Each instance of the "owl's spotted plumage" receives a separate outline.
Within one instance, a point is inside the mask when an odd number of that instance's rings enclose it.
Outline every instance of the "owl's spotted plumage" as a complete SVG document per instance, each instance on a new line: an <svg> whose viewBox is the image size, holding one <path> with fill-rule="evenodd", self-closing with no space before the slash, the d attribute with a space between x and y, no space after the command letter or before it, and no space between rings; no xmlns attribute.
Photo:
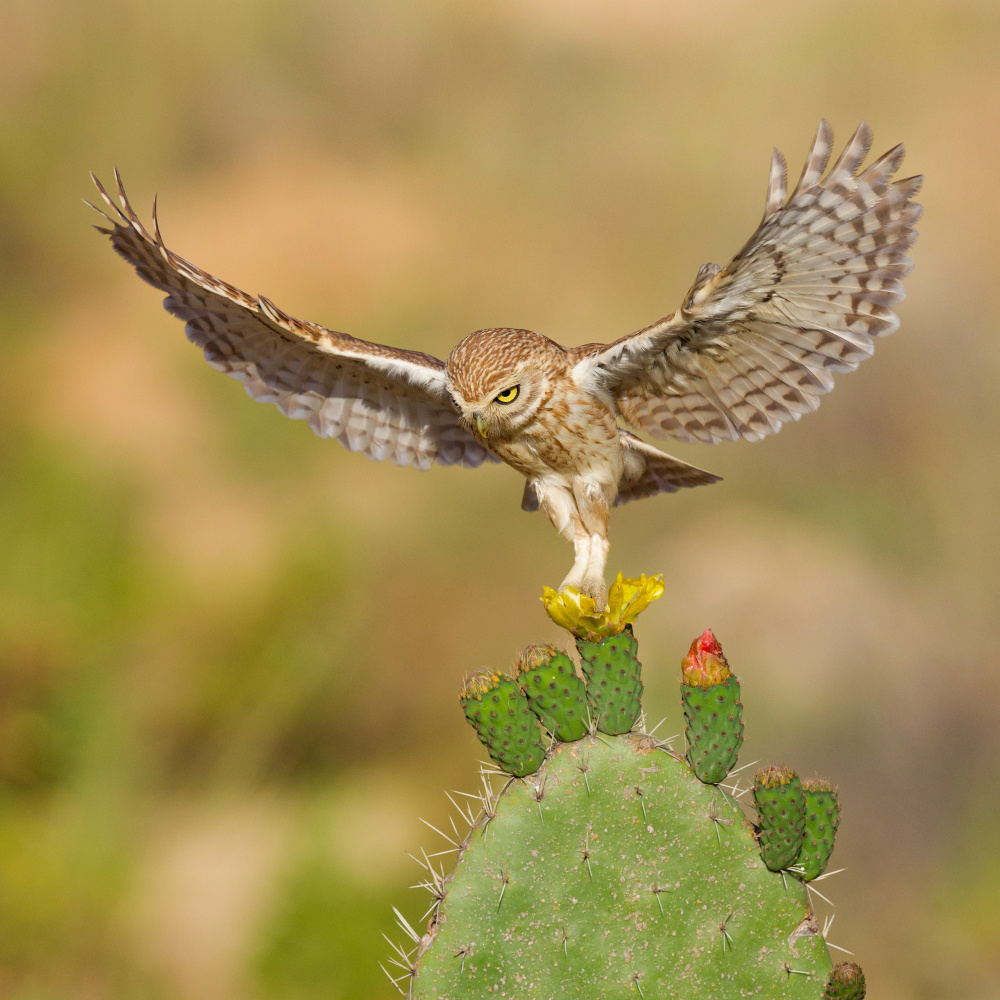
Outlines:
<svg viewBox="0 0 1000 1000"><path fill-rule="evenodd" d="M315 432L371 457L426 469L434 462L470 466L500 459L525 476L524 509L542 508L575 548L576 560L563 585L573 584L603 603L609 508L634 499L717 481L717 477L666 455L619 426L620 420L655 437L698 442L761 438L818 406L819 396L833 388L833 373L853 369L873 352L873 337L891 333L899 324L892 307L901 299L920 207L913 200L922 178L893 181L905 153L899 144L859 173L871 143L871 130L862 123L833 167L825 173L832 147L832 130L822 121L797 185L788 197L784 160L774 151L763 221L730 264L702 266L679 311L610 344L592 344L567 349L532 331L498 328L476 331L456 346L445 363L429 355L375 344L295 319L261 296L248 295L192 265L164 247L157 225L148 232L130 207L116 171L120 209L94 180L112 215L101 229L144 280L166 292L165 308L186 322L187 336L202 348L210 364L243 382L252 398L276 404L289 417L306 419Z"/></svg>

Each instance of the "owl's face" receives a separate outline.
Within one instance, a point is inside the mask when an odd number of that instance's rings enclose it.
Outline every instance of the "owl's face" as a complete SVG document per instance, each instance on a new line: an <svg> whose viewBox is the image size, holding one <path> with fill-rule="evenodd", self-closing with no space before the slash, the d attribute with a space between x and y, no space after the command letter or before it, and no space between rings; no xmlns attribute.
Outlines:
<svg viewBox="0 0 1000 1000"><path fill-rule="evenodd" d="M464 339L451 353L446 364L447 385L467 425L488 442L510 440L524 432L550 394L549 387L552 366L546 363L552 348L562 354L562 349L546 338L530 331L507 329L489 329L475 332Z"/></svg>

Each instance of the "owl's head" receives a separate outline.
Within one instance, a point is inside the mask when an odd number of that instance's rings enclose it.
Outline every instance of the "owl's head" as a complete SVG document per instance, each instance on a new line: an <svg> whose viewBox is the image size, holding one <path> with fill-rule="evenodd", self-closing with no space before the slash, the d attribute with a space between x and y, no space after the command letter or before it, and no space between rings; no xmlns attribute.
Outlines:
<svg viewBox="0 0 1000 1000"><path fill-rule="evenodd" d="M469 335L454 348L446 362L447 386L469 428L474 428L487 442L508 440L525 429L549 395L550 378L564 365L564 350L552 341L532 331L503 328L492 328L477 331Z"/></svg>

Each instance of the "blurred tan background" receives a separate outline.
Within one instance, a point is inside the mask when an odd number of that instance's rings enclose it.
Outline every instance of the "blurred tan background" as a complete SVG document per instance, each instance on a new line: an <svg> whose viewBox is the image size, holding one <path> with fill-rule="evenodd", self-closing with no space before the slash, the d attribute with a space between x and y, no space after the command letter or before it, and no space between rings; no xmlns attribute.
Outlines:
<svg viewBox="0 0 1000 1000"><path fill-rule="evenodd" d="M158 300L91 228L89 168L107 180L116 162L144 216L157 190L165 238L179 254L299 315L368 338L444 354L466 333L489 324L531 327L567 344L616 338L674 309L702 262L729 260L760 219L772 144L783 150L796 177L819 117L829 118L842 144L863 116L875 127L877 154L905 139L908 173L925 172L925 211L899 330L811 416L762 443L670 450L725 477L722 485L624 507L613 520L613 569L667 573L667 594L640 622L649 715L678 732L677 663L695 633L713 626L744 683L748 739L742 760L780 761L839 782L845 814L834 862L848 871L822 884L838 909L830 940L857 953L877 1000L1000 998L998 414L1000 283L1000 9L995 2L798 3L595 0L192 2L1 0L0 22L0 996L14 1000L375 998L393 996L379 969L394 903L414 921L425 907L407 851L441 846L417 818L446 822L445 788L472 788L479 750L454 701L464 671L508 663L529 641L563 640L539 607L540 588L563 578L571 551L541 516L520 512L521 480L507 468L419 472L372 464L246 398L239 385L211 371Z"/></svg>

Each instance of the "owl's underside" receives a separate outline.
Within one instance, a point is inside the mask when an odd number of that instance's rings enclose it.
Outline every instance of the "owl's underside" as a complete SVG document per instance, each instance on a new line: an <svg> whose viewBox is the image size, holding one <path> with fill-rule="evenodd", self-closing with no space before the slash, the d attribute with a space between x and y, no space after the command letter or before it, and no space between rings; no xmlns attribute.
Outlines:
<svg viewBox="0 0 1000 1000"><path fill-rule="evenodd" d="M98 227L145 281L166 292L165 308L186 322L187 337L202 348L210 365L242 381L249 394L371 458L426 469L433 463L470 466L500 459L525 475L524 510L542 508L559 531L573 542L577 559L562 586L574 585L604 605L610 507L661 492L716 482L719 478L665 454L618 425L620 421L658 438L707 443L764 437L819 405L819 397L833 387L833 373L853 369L873 352L873 337L889 334L899 326L893 307L901 298L920 207L912 201L922 178L892 179L905 154L900 144L859 172L871 143L871 129L863 122L828 173L833 134L824 120L818 129L797 186L788 196L784 159L774 150L763 221L728 266L704 265L678 311L613 343L566 348L531 331L496 328L474 332L457 345L445 362L426 354L371 343L289 316L264 297L249 295L197 268L165 248L153 211L154 231L148 232L130 207L116 170L120 209L93 178L110 212L111 228Z"/></svg>

